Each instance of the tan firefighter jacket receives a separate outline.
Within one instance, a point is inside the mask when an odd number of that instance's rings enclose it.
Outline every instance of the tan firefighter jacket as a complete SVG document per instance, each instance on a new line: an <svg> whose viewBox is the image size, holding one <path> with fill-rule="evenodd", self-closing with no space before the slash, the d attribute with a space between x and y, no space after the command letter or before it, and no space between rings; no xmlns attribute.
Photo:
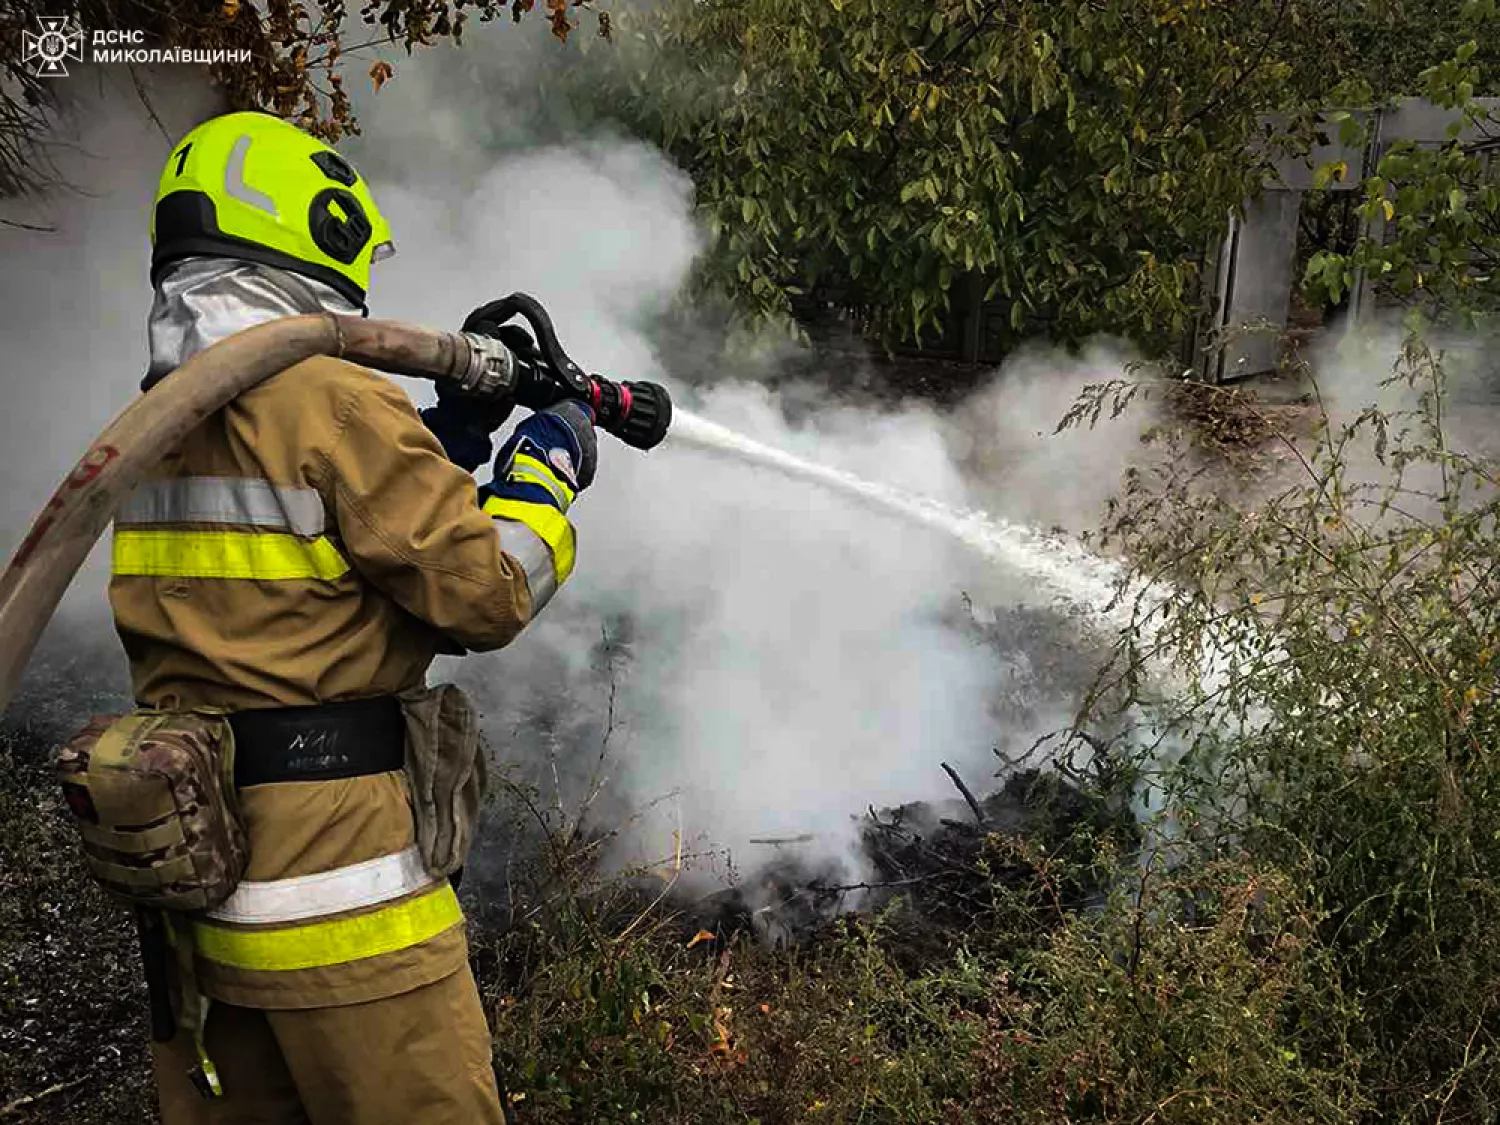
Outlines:
<svg viewBox="0 0 1500 1125"><path fill-rule="evenodd" d="M474 479L448 461L401 389L383 377L339 360L319 357L300 363L245 394L201 425L123 505L115 521L110 599L139 702L148 706L248 708L326 703L393 693L420 684L435 654L454 645L487 651L511 642L559 582L551 557L572 554L572 528L562 521L566 544L548 544L520 518L496 519L479 509ZM245 881L223 908L192 923L201 985L210 998L258 1008L303 1008L357 1003L407 991L457 971L467 956L461 914L450 884L427 875L417 855L404 775L388 773L342 780L265 784L240 791L251 851ZM558 513L548 509L545 538L558 537Z"/></svg>

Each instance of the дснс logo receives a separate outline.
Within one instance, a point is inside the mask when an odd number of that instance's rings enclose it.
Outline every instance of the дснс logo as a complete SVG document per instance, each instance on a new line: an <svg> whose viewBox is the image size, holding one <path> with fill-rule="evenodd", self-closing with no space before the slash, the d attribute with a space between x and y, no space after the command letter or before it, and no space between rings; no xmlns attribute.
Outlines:
<svg viewBox="0 0 1500 1125"><path fill-rule="evenodd" d="M82 62L83 31L70 18L37 16L40 33L24 32L24 62L35 63L33 74L37 77L67 76L68 72L64 62L68 60Z"/></svg>

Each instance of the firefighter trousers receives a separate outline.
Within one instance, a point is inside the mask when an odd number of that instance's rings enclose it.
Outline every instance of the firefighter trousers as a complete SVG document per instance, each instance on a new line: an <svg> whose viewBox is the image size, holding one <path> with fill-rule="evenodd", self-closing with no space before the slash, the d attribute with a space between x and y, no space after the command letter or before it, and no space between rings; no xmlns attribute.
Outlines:
<svg viewBox="0 0 1500 1125"><path fill-rule="evenodd" d="M366 1003L307 1010L257 1010L214 1002L205 1026L205 1048L219 1073L224 1095L211 1099L202 1098L187 1076L197 1057L191 1039L180 1031L173 1041L152 1044L163 1125L501 1125L505 1122L492 1069L490 1036L475 981L467 967L443 979L409 992Z"/></svg>

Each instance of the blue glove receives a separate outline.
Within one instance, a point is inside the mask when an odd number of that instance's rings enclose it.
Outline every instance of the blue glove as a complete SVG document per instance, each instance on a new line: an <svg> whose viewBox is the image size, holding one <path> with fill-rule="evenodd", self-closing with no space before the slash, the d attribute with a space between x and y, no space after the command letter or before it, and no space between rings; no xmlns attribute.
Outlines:
<svg viewBox="0 0 1500 1125"><path fill-rule="evenodd" d="M542 607L573 571L576 553L575 532L566 514L576 494L588 486L595 476L597 449L591 409L570 400L534 413L518 425L497 456L493 481L480 490L481 508L495 519L502 549L520 563L526 574L534 612ZM517 534L519 524L525 533Z"/></svg>
<svg viewBox="0 0 1500 1125"><path fill-rule="evenodd" d="M438 384L438 405L418 411L422 421L438 440L450 461L470 473L491 459L494 449L492 433L502 425L513 409L513 403L505 403L498 407L493 402L472 398L446 384Z"/></svg>
<svg viewBox="0 0 1500 1125"><path fill-rule="evenodd" d="M466 394L451 383L441 381L437 387L438 405L419 411L419 416L443 447L445 453L453 463L471 473L489 460L494 452L493 435L505 422L513 411L514 403L510 401L499 402ZM507 325L494 332L495 337L520 359L534 355L536 346L529 333L519 326Z"/></svg>
<svg viewBox="0 0 1500 1125"><path fill-rule="evenodd" d="M494 479L489 491L495 496L532 503L546 503L565 513L574 496L592 484L597 467L597 444L592 411L577 401L565 401L531 415L517 426L496 457Z"/></svg>

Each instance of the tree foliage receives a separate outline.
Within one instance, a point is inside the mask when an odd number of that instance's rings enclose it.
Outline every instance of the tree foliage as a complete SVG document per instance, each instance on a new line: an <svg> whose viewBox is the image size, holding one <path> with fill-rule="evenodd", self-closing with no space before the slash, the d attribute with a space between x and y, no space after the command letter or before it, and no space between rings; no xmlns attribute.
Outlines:
<svg viewBox="0 0 1500 1125"><path fill-rule="evenodd" d="M1329 92L1329 104L1367 104L1384 98L1418 94L1424 88L1424 71L1447 62L1464 43L1475 37L1476 21L1464 0L1362 0L1358 3L1326 4L1304 62L1317 71L1316 81ZM1500 36L1478 35L1475 62L1481 79L1476 91L1483 95L1500 93Z"/></svg>
<svg viewBox="0 0 1500 1125"><path fill-rule="evenodd" d="M636 26L650 47L633 55L630 108L636 124L662 143L692 174L715 239L709 277L764 313L785 312L800 293L831 284L846 288L875 326L897 335L916 334L938 322L961 284L981 277L988 294L1009 302L1011 333L1077 336L1104 329L1158 338L1179 334L1191 304L1196 259L1260 178L1251 150L1260 112L1296 101L1288 56L1304 31L1300 10L1287 0L950 0L917 6L884 0L668 0Z"/></svg>
<svg viewBox="0 0 1500 1125"><path fill-rule="evenodd" d="M507 13L517 22L535 7L535 0L366 0L353 20L345 0L317 0L313 3L273 0L258 5L237 0L71 0L66 4L50 6L45 14L73 18L85 31L122 29L145 31L151 47L249 50L251 62L209 66L208 71L231 109L260 109L272 112L332 141L360 130L344 83L351 63L379 87L392 73L391 63L370 59L364 51L375 46L399 46L409 51L445 40L460 42L471 19L485 23ZM23 52L23 34L35 30L35 6L15 0L0 0L0 179L0 196L19 194L47 186L44 144L56 89L33 76ZM592 0L544 0L553 34L564 41L579 24L570 8L593 8ZM600 34L609 34L609 13L597 12Z"/></svg>
<svg viewBox="0 0 1500 1125"><path fill-rule="evenodd" d="M1431 101L1457 112L1446 143L1429 149L1405 141L1392 146L1363 185L1359 215L1372 226L1349 253L1321 252L1311 259L1304 280L1314 299L1335 301L1364 275L1372 279L1378 294L1446 320L1457 320L1472 327L1480 315L1500 311L1500 115L1486 112L1474 97L1483 79L1478 37L1460 44L1452 57L1422 73L1423 91ZM1498 16L1494 0L1467 5L1470 25L1477 30Z"/></svg>

